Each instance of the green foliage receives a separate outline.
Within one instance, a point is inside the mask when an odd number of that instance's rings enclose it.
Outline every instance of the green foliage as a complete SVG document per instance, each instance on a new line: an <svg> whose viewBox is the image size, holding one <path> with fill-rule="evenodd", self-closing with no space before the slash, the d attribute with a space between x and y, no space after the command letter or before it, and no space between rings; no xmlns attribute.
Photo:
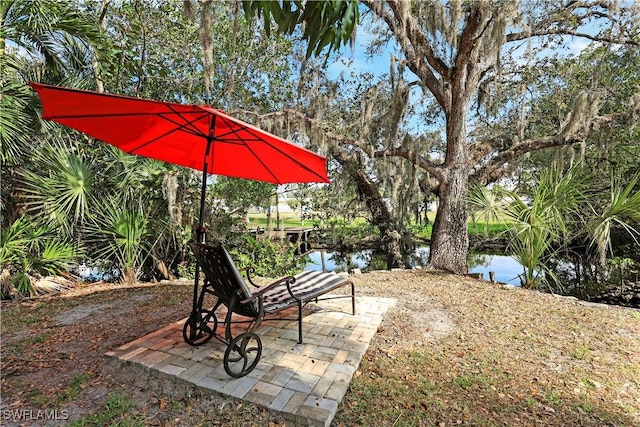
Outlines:
<svg viewBox="0 0 640 427"><path fill-rule="evenodd" d="M254 228L256 227L261 228L266 228L268 220L266 214L261 213L259 214L249 214L249 227ZM283 227L301 227L302 225L301 221L298 217L290 216L286 216L281 214L280 220Z"/></svg>
<svg viewBox="0 0 640 427"><path fill-rule="evenodd" d="M117 47L112 53L108 66L113 77L106 82L110 87L110 91L166 101L212 105L230 112L235 110L254 111L274 111L293 97L295 85L290 84L294 62L290 60L292 42L281 37L268 39L254 29L239 15L240 11L233 2L215 2L215 7L207 7L201 2L190 2L191 7L185 12L183 2L163 1L137 8L134 2L111 2L105 22Z"/></svg>
<svg viewBox="0 0 640 427"><path fill-rule="evenodd" d="M67 80L67 84L93 78L92 59L93 53L102 59L102 49L92 50L96 46L103 46L104 40L101 28L95 21L94 17L71 1L25 0L7 0L0 3L0 67L2 71L0 81L3 95L0 100L0 133L3 142L2 161L14 165L19 164L28 159L28 154L32 152L33 135L40 131L41 125L38 120L37 107L37 97L26 83L30 80L58 83Z"/></svg>
<svg viewBox="0 0 640 427"><path fill-rule="evenodd" d="M25 273L34 272L44 275L57 273L64 270L69 262L73 260L75 256L72 246L57 236L55 226L39 222L27 216L23 216L6 229L2 231L0 240L2 244L0 251L0 261L4 267L8 265L20 265L27 268L21 270Z"/></svg>
<svg viewBox="0 0 640 427"><path fill-rule="evenodd" d="M501 221L501 214L504 210L505 196L505 191L497 186L491 189L490 188L476 184L470 187L468 198L468 202L475 231L477 232L478 223L476 219L477 215L484 220L484 233L486 237L489 233L489 224Z"/></svg>
<svg viewBox="0 0 640 427"><path fill-rule="evenodd" d="M550 279L554 279L554 274L546 265L545 261L558 251L558 244L563 242L568 232L567 219L576 213L584 200L584 192L574 169L562 175L557 169L549 168L542 172L528 201L513 192L510 193L511 201L504 211L510 225L511 242L510 249L515 259L523 266L524 270L522 281L523 286L531 288L536 287Z"/></svg>
<svg viewBox="0 0 640 427"><path fill-rule="evenodd" d="M100 178L102 186L110 186L117 183L119 187L128 188L134 191L145 192L147 197L160 197L162 179L164 175L173 173L175 167L154 159L140 157L129 154L113 146L105 144L101 144L98 149L92 153L95 159L99 161L104 168L96 179Z"/></svg>
<svg viewBox="0 0 640 427"><path fill-rule="evenodd" d="M595 43L579 55L555 61L547 67L536 69L535 76L528 76L537 82L529 84L539 94L527 113L528 124L527 131L531 137L539 137L548 134L562 122L567 120L571 109L584 94L589 94L585 108L590 108L580 120L593 126L590 132L580 137L578 143L535 152L520 161L518 174L521 181L552 163L567 168L581 162L586 170L590 171L590 186L593 190L590 199L597 197L597 193L610 194L604 187L614 175L626 181L637 173L638 159L640 155L640 128L635 117L637 113L635 97L640 90L640 52L636 46L625 45L615 49L608 46ZM610 202L603 200L595 204Z"/></svg>
<svg viewBox="0 0 640 427"><path fill-rule="evenodd" d="M270 35L273 20L277 25L279 32L285 34L293 34L299 24L304 24L304 31L301 37L308 42L308 46L306 55L308 59L313 55L319 56L326 46L330 47L327 55L333 50L337 50L351 39L359 19L358 1L351 0L347 1L338 0L324 1L296 1L242 1L246 17L250 20L254 17L263 18L265 32Z"/></svg>
<svg viewBox="0 0 640 427"><path fill-rule="evenodd" d="M74 233L76 226L84 220L93 195L94 170L90 160L77 151L68 143L58 143L53 139L49 144L45 144L36 154L33 162L35 167L23 170L21 179L23 183L27 202L31 212L48 219L59 225L70 235Z"/></svg>
<svg viewBox="0 0 640 427"><path fill-rule="evenodd" d="M41 60L52 75L62 75L79 71L78 66L89 67L89 76L91 61L87 61L82 64L77 60L83 56L77 57L79 43L86 48L91 44L96 44L102 40L101 29L93 17L80 8L73 2L68 0L53 2L45 0L14 0L4 1L0 8L0 13L3 23L2 39L7 41L23 50L23 56L29 57L35 62Z"/></svg>
<svg viewBox="0 0 640 427"><path fill-rule="evenodd" d="M96 373L84 373L73 378L71 384L63 392L59 393L56 404L61 404L66 403L78 398L82 391L85 383L92 379L96 377Z"/></svg>
<svg viewBox="0 0 640 427"><path fill-rule="evenodd" d="M150 251L153 244L149 239L151 235L149 228L149 212L146 208L148 202L141 197L125 194L120 201L113 197L104 200L100 210L90 220L87 225L87 242L94 244L96 258L108 259L116 263L122 273L122 279L127 282L134 282L140 273L142 266Z"/></svg>
<svg viewBox="0 0 640 427"><path fill-rule="evenodd" d="M2 72L0 79L0 87L2 95L0 99L0 139L2 143L2 150L0 150L0 158L3 166L20 164L32 151L32 142L33 133L40 129L36 105L35 95L31 89L23 80L23 76L34 78L38 76L30 69L31 65L29 61L22 57L17 57L3 54L0 58L0 68Z"/></svg>
<svg viewBox="0 0 640 427"><path fill-rule="evenodd" d="M23 216L7 227L0 230L0 268L2 272L7 272L10 277L10 281L3 280L1 293L3 298L13 295L14 291L23 296L34 296L37 292L31 284L30 275L54 275L66 270L69 264L75 261L78 255L71 244L57 234L57 230L54 224L40 222L28 216Z"/></svg>
<svg viewBox="0 0 640 427"><path fill-rule="evenodd" d="M278 277L286 275L292 275L301 271L306 263L306 259L294 254L296 246L288 242L279 242L266 238L257 239L248 235L243 235L238 245L231 250L232 255L236 261L239 268L252 267L256 275L264 277Z"/></svg>
<svg viewBox="0 0 640 427"><path fill-rule="evenodd" d="M94 427L109 425L109 426L130 427L144 426L143 420L136 416L129 417L125 416L127 412L133 405L131 398L123 394L115 393L110 393L107 401L102 409L96 413L85 417L79 420L72 421L69 425L73 427L85 427L96 426Z"/></svg>
<svg viewBox="0 0 640 427"><path fill-rule="evenodd" d="M224 207L232 214L236 213L244 214L251 206L268 207L271 197L276 192L276 185L264 182L219 176L212 188L212 198L224 204Z"/></svg>
<svg viewBox="0 0 640 427"><path fill-rule="evenodd" d="M599 258L601 266L605 264L607 249L612 253L611 242L611 233L613 227L618 226L627 231L634 239L637 245L638 243L637 236L640 236L640 231L631 224L640 224L640 191L635 190L640 178L640 173L635 174L624 187L619 179L612 182L609 200L596 206L591 206L593 213L593 219L589 222L587 226L591 236L592 244L598 248Z"/></svg>
<svg viewBox="0 0 640 427"><path fill-rule="evenodd" d="M557 281L548 261L556 257L575 239L588 238L597 247L601 265L605 265L607 248L611 249L611 233L613 228L624 230L637 242L638 230L635 226L640 218L640 192L636 190L640 175L636 174L623 186L619 181L621 177L612 184L610 192L603 193L600 189L589 189L592 179L591 175L585 175L582 165L578 165L563 173L557 167L550 167L542 171L539 178L531 181L528 195L522 195L511 192L507 193L510 200L509 204L499 210L499 216L504 216L504 226L508 227L510 238L509 250L523 267L522 285L528 287L536 287L545 282Z"/></svg>
<svg viewBox="0 0 640 427"><path fill-rule="evenodd" d="M92 47L103 41L101 27L94 22L91 15L71 1L14 0L0 2L0 59L2 95L0 99L0 135L2 142L2 202L3 230L2 269L11 273L11 283L3 282L3 297L16 292L26 295L34 295L38 290L31 285L33 275L56 274L64 271L69 263L75 261L77 253L57 226L64 219L65 226L83 217L86 206L86 175L74 180L88 170L74 153L66 153L68 145L48 146L53 141L61 142L64 132L50 132L54 127L39 120L37 96L26 83L30 80L71 84L92 76ZM34 201L32 213L36 212L36 218L24 217L24 195L27 201ZM41 133L47 133L47 139L38 138ZM40 163L45 155L51 162ZM59 182L53 183L53 175L58 175ZM49 154L59 150L57 159ZM17 170L26 173L18 177Z"/></svg>

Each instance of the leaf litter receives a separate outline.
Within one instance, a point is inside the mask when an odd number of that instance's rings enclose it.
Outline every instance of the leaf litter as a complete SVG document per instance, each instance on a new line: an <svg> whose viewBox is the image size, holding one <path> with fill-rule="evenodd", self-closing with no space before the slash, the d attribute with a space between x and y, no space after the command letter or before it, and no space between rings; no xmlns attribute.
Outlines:
<svg viewBox="0 0 640 427"><path fill-rule="evenodd" d="M357 294L395 299L371 344L332 423L337 426L364 425L475 425L568 426L640 425L640 311L632 309L595 304L522 289L504 290L498 285L466 277L420 270L367 273L353 276ZM131 286L105 283L77 286L54 297L2 303L2 409L66 409L73 419L84 419L100 412L112 396L126 396L132 406L119 418L135 425L171 426L196 425L292 425L283 416L254 405L221 396L207 395L191 396L177 386L160 380L155 384L137 382L131 371L106 362L105 352L183 318L190 310L192 287L188 281L177 284L138 284Z"/></svg>

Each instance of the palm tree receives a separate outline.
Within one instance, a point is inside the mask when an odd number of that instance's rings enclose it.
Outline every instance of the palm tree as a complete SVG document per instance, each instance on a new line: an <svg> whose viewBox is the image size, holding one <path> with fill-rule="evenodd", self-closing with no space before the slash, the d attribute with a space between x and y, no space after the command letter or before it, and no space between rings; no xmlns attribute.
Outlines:
<svg viewBox="0 0 640 427"><path fill-rule="evenodd" d="M25 0L1 0L0 5L0 119L2 193L2 231L4 248L0 266L4 273L11 271L12 283L23 293L33 293L31 276L38 274L59 272L80 248L76 245L71 245L67 239L71 227L58 228L61 223L70 224L80 221L85 214L90 183L90 168L73 154L63 155L69 144L61 145L66 133L57 126L40 120L37 96L26 83L32 80L52 83L75 84L92 76L93 47L102 42L101 27L73 1ZM28 202L42 204L25 216L26 206ZM46 184L36 190L37 183Z"/></svg>
<svg viewBox="0 0 640 427"><path fill-rule="evenodd" d="M65 0L58 1L40 0L3 0L0 4L0 26L2 30L0 41L0 55L10 54L25 57L33 64L40 63L46 71L47 76L51 78L55 77L64 78L73 73L84 72L92 76L91 61L86 59L92 55L91 48L102 42L102 31L96 20L81 10L76 2Z"/></svg>
<svg viewBox="0 0 640 427"><path fill-rule="evenodd" d="M149 256L154 243L150 241L152 234L149 226L150 216L147 208L148 203L142 198L131 193L124 193L119 201L115 196L104 199L100 210L96 210L96 215L91 217L87 225L87 243L93 246L92 251L98 259L109 260L121 271L121 279L128 283L133 283L140 276L142 267Z"/></svg>
<svg viewBox="0 0 640 427"><path fill-rule="evenodd" d="M93 75L92 62L93 51L92 47L102 43L101 27L91 17L81 12L74 2L66 1L26 0L3 0L0 4L0 67L3 71L0 82L2 89L0 96L0 119L3 145L2 156L2 163L16 164L31 151L28 146L32 135L42 131L38 125L37 104L35 96L26 83L30 80L44 81L59 83L66 80L85 81Z"/></svg>
<svg viewBox="0 0 640 427"><path fill-rule="evenodd" d="M34 147L34 136L46 133L57 126L39 120L38 98L27 84L29 80L70 85L86 85L93 73L92 59L95 51L93 47L102 43L103 38L100 26L73 1L25 0L1 0L0 5L0 91L0 134L1 142L0 159L2 171L2 206L3 226L7 226L22 213L21 189L15 187L14 171L31 165L31 157L41 146L49 143L50 139L40 139ZM49 135L49 138L59 138L59 135Z"/></svg>
<svg viewBox="0 0 640 427"><path fill-rule="evenodd" d="M477 230L477 226L476 215L478 215L484 220L484 235L488 236L488 225L490 221L499 222L501 213L504 209L504 191L498 187L490 188L476 184L471 187L469 194L468 201L475 229Z"/></svg>
<svg viewBox="0 0 640 427"><path fill-rule="evenodd" d="M145 207L145 214L148 219L148 234L145 239L152 258L157 269L153 273L159 273L158 277L167 279L172 277L168 267L183 255L181 250L192 237L188 224L192 217L183 218L184 192L179 183L184 185L194 173L186 169L159 161L130 155L112 146L103 144L104 161L102 170L96 177L96 186L108 189L126 189L132 197L140 200ZM106 196L120 200L122 195L105 192ZM198 186L195 182L190 191L197 191ZM99 211L104 210L100 206Z"/></svg>
<svg viewBox="0 0 640 427"><path fill-rule="evenodd" d="M572 242L586 237L597 250L600 264L605 265L607 252L612 252L611 243L611 232L614 227L627 231L638 244L640 232L634 225L640 223L640 191L634 191L640 181L640 173L636 173L623 187L620 176L613 180L610 191L603 199L601 191L589 193L586 177L580 175L582 166L577 165L562 174L557 167L550 167L542 171L532 186L532 192L527 196L520 195L515 192L507 192L510 202L500 210L510 234L509 252L524 267L521 282L524 287L533 288L550 281L556 281L554 273L548 266L548 260L555 257Z"/></svg>
<svg viewBox="0 0 640 427"><path fill-rule="evenodd" d="M559 252L561 245L569 240L569 222L577 213L580 206L584 206L585 198L581 182L575 170L572 169L563 174L556 168L550 167L540 173L529 200L513 192L509 192L511 200L504 211L511 237L509 249L512 253L514 258L522 265L524 270L521 280L523 287L533 288L555 277L553 273L546 265L546 260L552 257Z"/></svg>

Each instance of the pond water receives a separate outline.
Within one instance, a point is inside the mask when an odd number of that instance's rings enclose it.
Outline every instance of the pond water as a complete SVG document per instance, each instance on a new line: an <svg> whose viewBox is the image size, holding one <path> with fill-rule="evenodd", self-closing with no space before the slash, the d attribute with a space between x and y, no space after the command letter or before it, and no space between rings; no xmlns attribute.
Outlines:
<svg viewBox="0 0 640 427"><path fill-rule="evenodd" d="M310 252L307 256L309 260L305 267L306 270L313 270L322 271L324 266L324 270L340 272L350 271L357 268L363 271L380 270L386 269L386 259L372 250L368 249L350 253L343 253L331 251L318 250ZM469 273L483 273L484 279L489 280L489 272L495 272L495 277L498 282L520 285L518 276L523 270L521 265L511 257L502 255L494 255L469 253ZM89 264L83 263L75 267L72 272L86 281L95 281L99 280L112 281L116 280L121 276L117 269L110 268L110 263L97 261ZM429 246L417 247L408 258L407 262L410 267L426 266L429 255Z"/></svg>
<svg viewBox="0 0 640 427"><path fill-rule="evenodd" d="M117 268L113 268L110 262L97 260L95 261L84 261L79 265L72 267L70 271L80 277L84 281L93 282L103 280L103 281L112 282L117 281L120 277L120 272Z"/></svg>
<svg viewBox="0 0 640 427"><path fill-rule="evenodd" d="M304 268L308 270L346 272L357 268L363 271L380 270L386 269L386 261L383 256L375 254L373 250L368 249L350 253L346 253L327 251L313 251L308 254L309 261ZM516 260L509 256L470 253L469 258L469 273L482 273L485 279L489 281L489 272L495 272L496 281L520 286L519 274L523 273L523 268ZM407 261L410 267L426 266L429 255L429 246L417 247Z"/></svg>

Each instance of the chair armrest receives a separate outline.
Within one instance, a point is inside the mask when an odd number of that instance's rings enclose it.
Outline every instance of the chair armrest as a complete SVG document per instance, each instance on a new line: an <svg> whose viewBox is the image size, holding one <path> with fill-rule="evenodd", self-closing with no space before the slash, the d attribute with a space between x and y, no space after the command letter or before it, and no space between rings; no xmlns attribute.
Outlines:
<svg viewBox="0 0 640 427"><path fill-rule="evenodd" d="M277 280L271 284L258 289L256 292L252 293L252 297L245 301L250 301L262 295L266 292L272 289L282 285L286 285L287 291L291 297L298 302L305 301L301 298L300 298L293 293L291 286L296 282L296 278L292 276L288 276Z"/></svg>
<svg viewBox="0 0 640 427"><path fill-rule="evenodd" d="M290 284L295 283L295 278L292 276L288 276L281 278L270 284L259 288L259 289L252 293L251 297L240 302L244 304L262 296L266 292L281 285L286 284L287 288L292 296L290 289Z"/></svg>
<svg viewBox="0 0 640 427"><path fill-rule="evenodd" d="M239 270L245 272L245 275L248 281L253 287L258 288L259 288L259 285L257 285L252 281L251 277L251 273L254 273L255 271L254 267L248 266L241 269Z"/></svg>

